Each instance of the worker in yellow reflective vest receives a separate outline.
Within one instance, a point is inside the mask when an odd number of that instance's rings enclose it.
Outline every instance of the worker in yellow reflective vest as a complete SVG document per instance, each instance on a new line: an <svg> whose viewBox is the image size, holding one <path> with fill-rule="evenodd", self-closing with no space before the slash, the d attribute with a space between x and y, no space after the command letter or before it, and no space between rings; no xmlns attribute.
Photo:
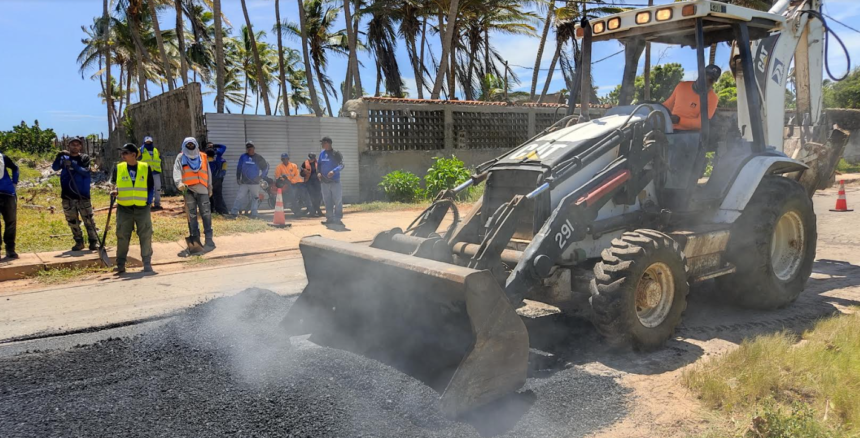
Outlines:
<svg viewBox="0 0 860 438"><path fill-rule="evenodd" d="M147 164L153 176L154 188L153 186L154 200L154 205L150 211L159 211L163 209L161 205L162 175L162 164L159 151L153 144L153 138L150 136L145 136L138 160Z"/></svg>
<svg viewBox="0 0 860 438"><path fill-rule="evenodd" d="M138 161L139 151L135 144L128 143L120 149L122 160L114 169L111 179L114 186L111 195L116 197L117 209L117 240L116 263L115 271L119 274L126 273L126 260L132 233L135 229L139 238L143 265L143 272L149 273L153 272L151 263L152 255L152 224L150 210L154 190L153 175L147 164Z"/></svg>

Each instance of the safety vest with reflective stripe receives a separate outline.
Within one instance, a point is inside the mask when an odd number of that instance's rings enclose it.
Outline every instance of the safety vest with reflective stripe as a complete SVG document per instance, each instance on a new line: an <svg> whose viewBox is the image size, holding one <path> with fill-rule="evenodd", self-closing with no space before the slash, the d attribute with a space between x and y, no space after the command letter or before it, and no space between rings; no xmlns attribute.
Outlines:
<svg viewBox="0 0 860 438"><path fill-rule="evenodd" d="M128 164L123 162L117 165L117 179L116 183L117 189L117 204L125 207L138 206L143 207L147 205L148 195L147 179L149 171L148 165L143 162L138 162L136 176L133 182L128 169Z"/></svg>
<svg viewBox="0 0 860 438"><path fill-rule="evenodd" d="M301 173L302 176L304 180L304 182L308 182L313 172L313 169L312 164L309 160L305 160L302 166ZM307 174L305 174L305 169L307 169Z"/></svg>
<svg viewBox="0 0 860 438"><path fill-rule="evenodd" d="M200 154L201 164L200 168L196 171L192 170L188 165L183 164L182 167L183 172L182 177L182 181L184 185L189 186L199 184L201 184L205 187L209 188L209 174L208 167L209 165L207 155L201 152Z"/></svg>
<svg viewBox="0 0 860 438"><path fill-rule="evenodd" d="M157 148L153 148L152 155L146 148L141 148L139 159L145 163L155 172L160 173L162 172L160 156Z"/></svg>

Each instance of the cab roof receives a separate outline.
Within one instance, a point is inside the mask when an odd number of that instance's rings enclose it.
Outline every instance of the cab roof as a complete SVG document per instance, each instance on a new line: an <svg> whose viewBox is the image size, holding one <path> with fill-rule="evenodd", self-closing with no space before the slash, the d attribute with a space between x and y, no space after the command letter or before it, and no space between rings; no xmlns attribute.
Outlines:
<svg viewBox="0 0 860 438"><path fill-rule="evenodd" d="M696 19L703 18L705 46L737 39L732 28L732 24L747 23L751 40L762 39L783 26L785 20L782 16L739 6L710 0L695 0L635 9L591 20L593 41L620 40L639 39L643 41L695 47L696 43L695 39ZM578 37L580 25L576 24ZM639 16L641 24L636 23Z"/></svg>

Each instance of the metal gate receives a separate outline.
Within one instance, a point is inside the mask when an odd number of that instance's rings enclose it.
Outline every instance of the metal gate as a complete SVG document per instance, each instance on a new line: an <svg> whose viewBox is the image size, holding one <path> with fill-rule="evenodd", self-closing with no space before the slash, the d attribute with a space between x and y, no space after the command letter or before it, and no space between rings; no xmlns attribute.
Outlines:
<svg viewBox="0 0 860 438"><path fill-rule="evenodd" d="M298 116L288 117L206 113L205 120L207 131L207 141L228 146L225 155L228 165L227 176L224 181L224 200L230 209L237 193L236 168L239 158L245 151L244 144L251 140L255 145L256 153L262 155L269 164L268 177L274 177L275 168L280 162L280 155L284 152L289 153L291 160L299 166L307 157L308 153L318 154L321 150L320 139L326 135L333 140L333 147L342 154L345 166L341 174L344 202L352 203L359 201L359 167L357 126L355 120L347 118L322 118Z"/></svg>

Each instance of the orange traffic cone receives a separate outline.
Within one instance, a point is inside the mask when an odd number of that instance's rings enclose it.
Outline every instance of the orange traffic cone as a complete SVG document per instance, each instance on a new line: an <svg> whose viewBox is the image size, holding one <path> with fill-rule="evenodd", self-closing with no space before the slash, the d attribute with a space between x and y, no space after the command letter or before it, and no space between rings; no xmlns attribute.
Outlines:
<svg viewBox="0 0 860 438"><path fill-rule="evenodd" d="M838 193L838 197L836 203L835 209L831 209L830 211L835 212L850 212L854 209L847 209L847 201L846 197L844 184L844 180L840 180L840 187Z"/></svg>
<svg viewBox="0 0 860 438"><path fill-rule="evenodd" d="M273 222L268 225L279 228L284 228L288 226L285 221L285 217L284 208L282 200L282 189L279 188L277 194L275 210L273 218Z"/></svg>

